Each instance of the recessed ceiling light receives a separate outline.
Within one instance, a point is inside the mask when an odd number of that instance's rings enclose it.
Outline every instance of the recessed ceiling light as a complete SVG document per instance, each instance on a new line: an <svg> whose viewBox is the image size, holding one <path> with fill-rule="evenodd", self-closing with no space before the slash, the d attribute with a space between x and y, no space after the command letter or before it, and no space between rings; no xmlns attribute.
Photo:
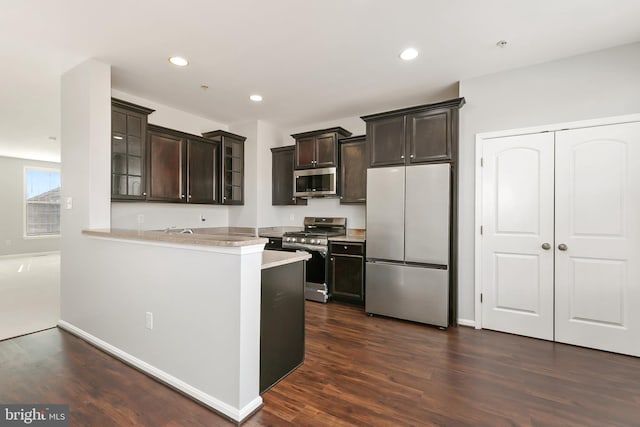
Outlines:
<svg viewBox="0 0 640 427"><path fill-rule="evenodd" d="M501 40L496 43L496 44L498 47L503 48L507 46L508 42L505 40Z"/></svg>
<svg viewBox="0 0 640 427"><path fill-rule="evenodd" d="M189 64L188 60L182 57L176 56L174 56L169 58L169 62L177 66L183 67L188 65Z"/></svg>
<svg viewBox="0 0 640 427"><path fill-rule="evenodd" d="M249 97L249 99L252 101L257 102L261 102L263 99L262 95L254 94Z"/></svg>
<svg viewBox="0 0 640 427"><path fill-rule="evenodd" d="M417 50L414 48L408 48L404 50L400 53L400 58L406 61L412 60L416 58L419 54Z"/></svg>

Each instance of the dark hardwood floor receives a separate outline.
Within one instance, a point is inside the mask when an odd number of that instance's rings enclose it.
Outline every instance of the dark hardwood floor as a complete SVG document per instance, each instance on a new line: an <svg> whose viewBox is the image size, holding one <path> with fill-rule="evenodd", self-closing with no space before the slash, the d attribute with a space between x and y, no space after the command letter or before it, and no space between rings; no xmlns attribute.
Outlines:
<svg viewBox="0 0 640 427"><path fill-rule="evenodd" d="M384 426L640 426L640 359L489 331L478 331L462 327L441 331L435 328L381 317L367 317L361 309L339 304L325 305L307 302L306 359L303 366L263 395L265 407L246 422L245 426L336 426L351 425ZM226 426L232 423L63 331L55 329L0 342L0 403L69 403L72 426Z"/></svg>

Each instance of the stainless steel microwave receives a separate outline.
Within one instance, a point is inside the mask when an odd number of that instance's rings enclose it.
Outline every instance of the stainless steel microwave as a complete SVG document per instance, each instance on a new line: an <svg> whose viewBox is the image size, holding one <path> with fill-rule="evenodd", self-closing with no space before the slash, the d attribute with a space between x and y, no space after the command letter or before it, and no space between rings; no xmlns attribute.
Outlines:
<svg viewBox="0 0 640 427"><path fill-rule="evenodd" d="M337 196L337 190L336 167L330 167L328 168L322 168L299 170L294 170L294 196L303 198L316 197L326 197Z"/></svg>

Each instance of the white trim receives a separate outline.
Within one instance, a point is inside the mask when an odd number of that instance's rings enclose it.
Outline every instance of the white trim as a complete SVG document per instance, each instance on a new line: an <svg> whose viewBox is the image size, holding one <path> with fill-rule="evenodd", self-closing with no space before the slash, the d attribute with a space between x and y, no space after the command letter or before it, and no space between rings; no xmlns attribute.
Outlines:
<svg viewBox="0 0 640 427"><path fill-rule="evenodd" d="M543 125L531 127L480 133L476 135L476 141L480 138L485 139L546 132L553 132L562 130L601 126L616 124L635 122L640 121L640 113L625 115L568 122Z"/></svg>
<svg viewBox="0 0 640 427"><path fill-rule="evenodd" d="M475 329L482 329L482 308L480 300L482 289L482 270L481 266L482 258L482 236L480 233L480 228L482 225L482 169L481 164L483 149L483 137L479 134L476 135L475 152L475 211L474 238L475 252L474 271L475 275L474 282L474 305Z"/></svg>
<svg viewBox="0 0 640 427"><path fill-rule="evenodd" d="M22 253L14 254L0 255L0 260L18 258L26 258L46 256L53 255L59 255L61 251L48 251L44 252L40 252Z"/></svg>
<svg viewBox="0 0 640 427"><path fill-rule="evenodd" d="M476 327L476 323L474 320L464 319L458 319L458 324L459 326L474 327L474 328Z"/></svg>
<svg viewBox="0 0 640 427"><path fill-rule="evenodd" d="M548 132L554 132L562 130L611 125L616 124L636 122L640 122L640 113L633 114L561 123L498 131L480 133L476 134L475 141L475 228L474 233L475 239L475 260L474 265L475 269L474 280L474 293L475 329L482 329L482 307L480 301L480 297L482 290L482 237L480 234L480 227L482 224L482 169L480 165L483 149L483 142L488 139L511 136Z"/></svg>
<svg viewBox="0 0 640 427"><path fill-rule="evenodd" d="M259 396L242 408L238 409L196 388L173 376L131 355L108 343L63 320L59 320L57 325L62 329L80 338L116 358L132 366L146 374L174 388L196 400L206 406L234 420L239 422L261 407L263 403L262 398Z"/></svg>
<svg viewBox="0 0 640 427"><path fill-rule="evenodd" d="M27 170L34 170L52 172L57 172L60 176L60 180L62 177L61 167L56 168L52 167L47 167L24 165L23 168L23 178L22 187L23 191L22 206L22 236L23 240L40 239L57 238L61 238L61 233L54 234L28 235L27 230Z"/></svg>
<svg viewBox="0 0 640 427"><path fill-rule="evenodd" d="M240 255L263 252L265 244L268 239L264 237L265 243L242 246L220 246L205 244L190 244L166 242L148 239L134 239L125 237L111 236L107 234L101 236L84 233L85 236L92 239L111 241L149 246L154 246L178 249L227 254Z"/></svg>

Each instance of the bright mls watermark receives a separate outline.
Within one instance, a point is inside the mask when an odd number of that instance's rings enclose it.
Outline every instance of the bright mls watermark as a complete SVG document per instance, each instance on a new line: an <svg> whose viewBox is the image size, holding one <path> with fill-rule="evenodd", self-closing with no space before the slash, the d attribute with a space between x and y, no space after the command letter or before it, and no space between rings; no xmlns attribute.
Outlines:
<svg viewBox="0 0 640 427"><path fill-rule="evenodd" d="M69 405L61 404L0 404L0 427L19 426L58 427L69 427Z"/></svg>

